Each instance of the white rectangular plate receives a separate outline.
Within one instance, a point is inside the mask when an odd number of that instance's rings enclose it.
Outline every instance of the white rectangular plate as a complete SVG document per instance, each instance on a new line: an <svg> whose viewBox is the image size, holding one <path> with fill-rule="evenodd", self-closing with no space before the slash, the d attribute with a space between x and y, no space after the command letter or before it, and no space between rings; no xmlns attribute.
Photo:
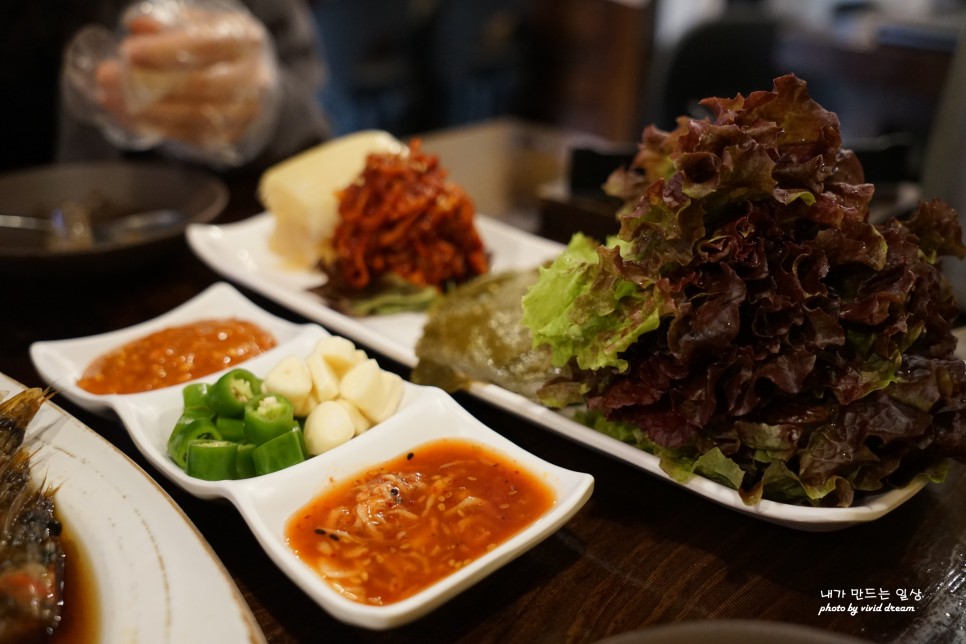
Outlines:
<svg viewBox="0 0 966 644"><path fill-rule="evenodd" d="M421 312L356 318L337 312L307 290L325 283L325 277L319 272L292 268L268 247L268 239L274 227L273 217L267 213L226 226L190 225L187 232L188 242L195 253L218 273L326 326L332 332L350 338L407 366L416 364L415 346L422 333L425 317ZM517 229L494 219L477 215L477 225L486 247L492 254L492 271L531 267L556 257L562 246L550 240L523 234Z"/></svg>
<svg viewBox="0 0 966 644"><path fill-rule="evenodd" d="M324 282L325 277L318 272L292 269L267 246L274 223L270 213L264 213L253 218L229 225L191 225L187 232L188 241L194 252L218 273L324 325L331 330L380 352L410 367L416 364L415 347L426 319L424 314L415 313L357 318L344 315L328 307L321 298L307 290ZM925 484L925 480L917 479L906 487L867 497L850 508L819 508L798 506L765 500L753 506L746 505L735 491L705 478L696 477L682 487L723 505L752 516L798 529L814 531L834 530L877 519L915 495ZM516 394L491 384L476 384L470 392L480 398L576 441L679 485L661 469L655 456L598 432ZM561 244L532 235L489 217L477 215L477 225L485 245L492 253L492 270L532 267L557 256L563 248Z"/></svg>

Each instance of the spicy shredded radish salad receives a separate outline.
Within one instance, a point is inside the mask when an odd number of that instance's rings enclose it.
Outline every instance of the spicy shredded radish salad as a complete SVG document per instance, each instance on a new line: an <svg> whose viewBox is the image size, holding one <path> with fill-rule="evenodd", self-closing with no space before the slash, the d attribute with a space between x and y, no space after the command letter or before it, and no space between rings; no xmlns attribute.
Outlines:
<svg viewBox="0 0 966 644"><path fill-rule="evenodd" d="M419 139L413 139L402 153L381 152L368 154L364 169L356 180L339 192L339 220L333 236L334 257L320 266L330 277L323 294L348 308L351 300L358 302L372 297L385 298L387 293L412 294L430 300L449 285L460 283L488 271L489 261L482 241L474 225L475 208L472 201L463 189L449 179L437 156L422 152ZM355 313L382 312L376 307ZM428 302L420 302L410 308L423 308Z"/></svg>

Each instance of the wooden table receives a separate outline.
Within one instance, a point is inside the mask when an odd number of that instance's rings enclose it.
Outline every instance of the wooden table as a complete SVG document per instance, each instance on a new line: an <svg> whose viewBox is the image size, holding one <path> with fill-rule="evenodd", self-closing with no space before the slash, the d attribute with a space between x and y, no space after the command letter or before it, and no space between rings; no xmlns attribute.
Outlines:
<svg viewBox="0 0 966 644"><path fill-rule="evenodd" d="M56 402L120 448L157 480L193 521L227 567L253 611L269 642L588 642L653 625L695 620L756 619L815 626L877 642L966 642L966 467L954 463L944 484L931 485L895 511L876 522L831 533L800 532L746 517L472 398L459 396L458 400L490 426L528 450L559 465L592 473L596 480L595 494L574 519L549 539L423 619L396 630L374 632L341 624L326 614L278 570L259 547L240 515L228 504L199 500L177 488L145 462L118 422L87 413L61 398ZM8 275L0 332L0 371L28 385L44 385L27 356L31 341L75 337L118 329L160 315L219 279L180 242L161 263L97 277L53 282ZM231 203L219 222L234 221L258 212L250 180L236 185ZM909 606L914 612L821 612L824 606ZM253 300L274 312L299 322L301 318L249 292ZM921 599L901 601L899 592L921 591ZM382 363L405 374L399 365Z"/></svg>

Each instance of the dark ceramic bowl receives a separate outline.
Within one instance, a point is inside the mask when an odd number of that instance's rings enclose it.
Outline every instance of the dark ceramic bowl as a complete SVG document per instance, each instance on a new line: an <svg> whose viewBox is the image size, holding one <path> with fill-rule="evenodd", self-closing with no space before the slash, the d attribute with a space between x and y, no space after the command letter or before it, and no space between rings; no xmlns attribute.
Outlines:
<svg viewBox="0 0 966 644"><path fill-rule="evenodd" d="M91 225L97 230L107 230L138 213L167 211L167 218L159 224L133 234L117 235L97 235L87 244L53 244L49 233L40 230L0 227L0 272L49 274L64 270L71 273L111 270L148 261L164 253L171 243L182 239L186 227L191 223L208 223L221 213L228 201L228 189L222 181L207 171L198 168L162 162L123 162L97 162L43 166L0 175L0 215L11 215L40 220L33 223L45 226L58 217L54 212L68 204L79 205L88 212Z"/></svg>

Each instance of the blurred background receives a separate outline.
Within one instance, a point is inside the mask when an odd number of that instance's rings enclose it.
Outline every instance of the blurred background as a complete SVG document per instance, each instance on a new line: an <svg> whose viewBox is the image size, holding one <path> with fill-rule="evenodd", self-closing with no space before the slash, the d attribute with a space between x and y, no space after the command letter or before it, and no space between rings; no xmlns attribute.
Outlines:
<svg viewBox="0 0 966 644"><path fill-rule="evenodd" d="M329 83L320 96L338 134L376 126L400 136L510 115L574 129L615 141L636 141L647 122L670 128L678 114L695 113L697 99L770 88L772 77L792 71L807 81L814 98L840 114L846 139L858 140L890 135L908 146L921 145L926 137L966 10L962 0L534 0L313 0L312 5L330 72Z"/></svg>
<svg viewBox="0 0 966 644"><path fill-rule="evenodd" d="M883 203L903 205L922 177L928 145L966 13L963 0L393 0L314 0L312 7L330 70L329 82L320 95L337 135L365 128L382 128L402 137L418 134L445 153L455 176L474 184L498 173L502 194L480 208L502 215L536 192L545 211L564 200L569 207L567 230L543 232L562 238L585 213L594 223L601 179L630 153L649 122L668 130L680 114L701 116L700 98L770 89L773 77L791 72L806 80L813 97L840 117L845 145L856 150ZM455 155L471 142L478 144L476 159ZM481 185L475 194L494 194ZM573 207L582 197L590 198L582 207Z"/></svg>
<svg viewBox="0 0 966 644"><path fill-rule="evenodd" d="M554 237L569 238L570 229L612 223L613 206L599 188L605 177L633 154L645 126L652 123L669 130L678 115L703 116L699 99L769 89L774 77L791 72L805 80L813 97L840 117L845 145L857 151L885 212L904 207L927 183L930 193L966 207L966 195L958 195L966 130L966 101L959 98L966 74L953 72L960 32L966 20L966 0L305 0L310 11L304 18L320 37L326 81L316 98L330 119L332 136L377 127L402 138L419 136L477 201L479 211L509 218ZM0 48L9 54L0 69L0 85L7 95L0 153L5 169L50 161L60 49L43 43L66 39L68 25L42 18L43 34L26 39L13 33ZM45 58L43 93L32 89L39 81L14 61L26 55ZM14 19L16 3L0 3L0 18Z"/></svg>

